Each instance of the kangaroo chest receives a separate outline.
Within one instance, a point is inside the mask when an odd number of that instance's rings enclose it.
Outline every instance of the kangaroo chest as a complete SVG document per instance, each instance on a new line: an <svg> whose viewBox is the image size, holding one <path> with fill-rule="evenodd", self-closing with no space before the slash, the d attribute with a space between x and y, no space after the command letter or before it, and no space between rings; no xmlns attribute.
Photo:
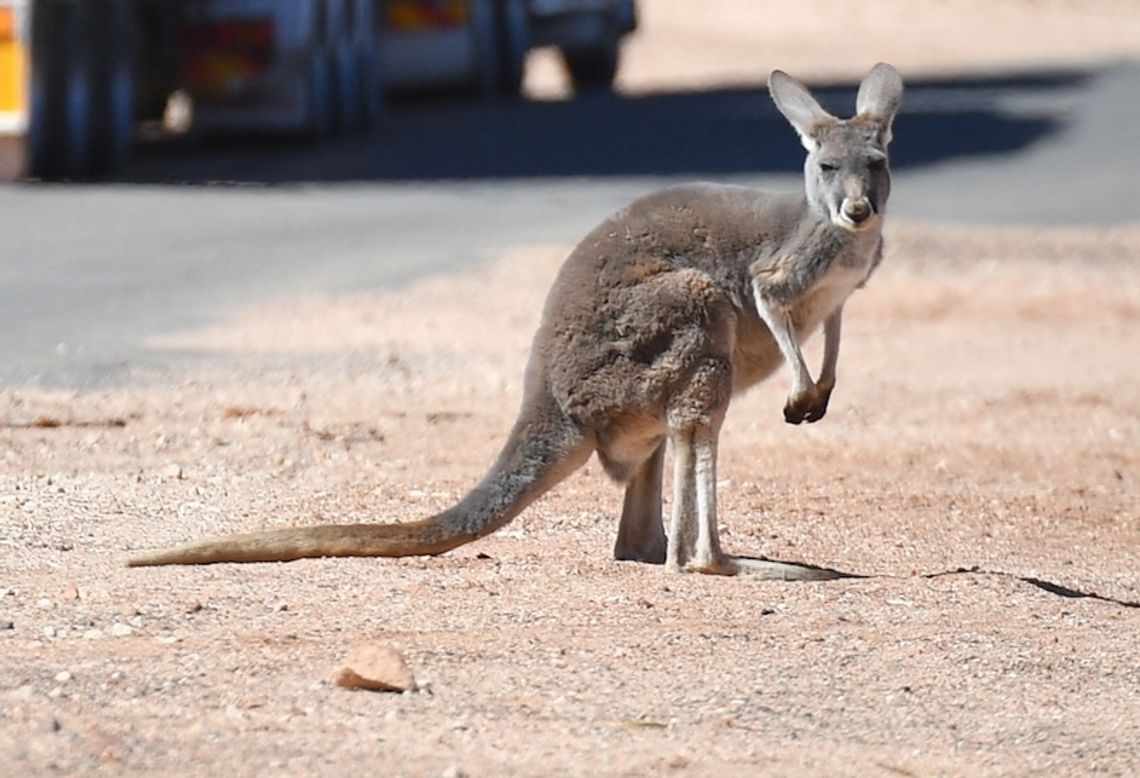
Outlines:
<svg viewBox="0 0 1140 778"><path fill-rule="evenodd" d="M798 340L802 341L812 334L822 323L828 317L838 309L844 302L866 279L871 269L871 262L855 264L833 262L815 282L809 286L799 298L793 302L789 309L790 318Z"/></svg>
<svg viewBox="0 0 1140 778"><path fill-rule="evenodd" d="M827 257L818 257L817 269L812 277L786 306L794 337L800 345L815 332L829 316L839 309L852 292L862 285L877 265L881 256L881 239L876 235L868 235L865 240L856 240ZM735 370L734 391L740 391L767 377L782 364L783 358L771 333L753 308L740 319L735 352Z"/></svg>

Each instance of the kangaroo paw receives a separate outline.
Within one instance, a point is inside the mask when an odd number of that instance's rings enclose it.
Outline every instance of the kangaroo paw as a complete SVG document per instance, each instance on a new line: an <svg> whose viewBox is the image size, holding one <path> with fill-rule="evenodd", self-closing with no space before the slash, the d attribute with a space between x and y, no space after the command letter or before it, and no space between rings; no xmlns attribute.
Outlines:
<svg viewBox="0 0 1140 778"><path fill-rule="evenodd" d="M803 422L813 423L820 420L825 416L833 386L832 384L812 386L809 390L789 398L784 409L784 416L787 423L798 425Z"/></svg>

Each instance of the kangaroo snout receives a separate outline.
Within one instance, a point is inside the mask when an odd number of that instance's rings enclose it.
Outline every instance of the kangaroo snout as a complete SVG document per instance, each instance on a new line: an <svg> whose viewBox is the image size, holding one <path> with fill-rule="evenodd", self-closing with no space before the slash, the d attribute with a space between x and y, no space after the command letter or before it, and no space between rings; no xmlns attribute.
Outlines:
<svg viewBox="0 0 1140 778"><path fill-rule="evenodd" d="M841 213L845 220L849 221L852 225L857 226L861 225L869 219L873 214L874 210L868 198L862 197L857 199L845 198L841 207Z"/></svg>

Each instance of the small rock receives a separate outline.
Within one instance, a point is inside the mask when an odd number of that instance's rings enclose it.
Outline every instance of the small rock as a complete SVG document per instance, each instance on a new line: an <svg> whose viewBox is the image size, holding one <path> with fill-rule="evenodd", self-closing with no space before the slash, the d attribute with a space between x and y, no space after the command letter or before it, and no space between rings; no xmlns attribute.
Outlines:
<svg viewBox="0 0 1140 778"><path fill-rule="evenodd" d="M93 640L101 639L103 637L103 633L101 630L92 628L84 632L83 637L84 639Z"/></svg>
<svg viewBox="0 0 1140 778"><path fill-rule="evenodd" d="M10 620L0 620L0 631L15 630L15 623Z"/></svg>
<svg viewBox="0 0 1140 778"><path fill-rule="evenodd" d="M134 629L129 625L121 623L114 623L110 629L111 635L118 637L125 637L134 633Z"/></svg>
<svg viewBox="0 0 1140 778"><path fill-rule="evenodd" d="M466 778L467 774L461 768L456 765L451 765L441 772L439 778Z"/></svg>
<svg viewBox="0 0 1140 778"><path fill-rule="evenodd" d="M71 672L65 670L58 673L54 676L55 683L65 683L71 680L73 676Z"/></svg>
<svg viewBox="0 0 1140 778"><path fill-rule="evenodd" d="M53 638L57 636L57 631L56 627L51 625L43 626L42 634L47 638Z"/></svg>
<svg viewBox="0 0 1140 778"><path fill-rule="evenodd" d="M376 691L410 691L416 689L416 681L403 656L395 649L387 645L363 644L353 648L342 668L338 672L335 682L342 687L352 689L364 689Z"/></svg>
<svg viewBox="0 0 1140 778"><path fill-rule="evenodd" d="M81 597L79 589L75 582L68 582L61 597L63 601L68 602L78 601Z"/></svg>

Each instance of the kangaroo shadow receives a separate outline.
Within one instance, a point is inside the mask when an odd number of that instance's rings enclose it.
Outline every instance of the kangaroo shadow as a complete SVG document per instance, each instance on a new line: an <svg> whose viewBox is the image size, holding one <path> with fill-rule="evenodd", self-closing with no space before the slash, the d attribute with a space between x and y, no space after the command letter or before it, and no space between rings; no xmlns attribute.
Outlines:
<svg viewBox="0 0 1140 778"><path fill-rule="evenodd" d="M752 86L634 96L592 93L564 102L463 98L425 98L392 103L384 125L374 132L315 145L264 136L236 136L199 142L185 139L139 143L135 159L121 180L142 183L205 183L223 181L271 184L322 182L535 178L587 176L675 176L794 173L802 168L803 154L796 138L775 109L762 84ZM897 122L891 162L897 168L927 165L958 157L1003 154L1030 146L1057 131L1064 119L1063 96L1082 87L1096 72L1075 69L964 78L910 80ZM826 108L843 117L853 112L857 83L810 84ZM1037 109L1025 110L1027 95Z"/></svg>

